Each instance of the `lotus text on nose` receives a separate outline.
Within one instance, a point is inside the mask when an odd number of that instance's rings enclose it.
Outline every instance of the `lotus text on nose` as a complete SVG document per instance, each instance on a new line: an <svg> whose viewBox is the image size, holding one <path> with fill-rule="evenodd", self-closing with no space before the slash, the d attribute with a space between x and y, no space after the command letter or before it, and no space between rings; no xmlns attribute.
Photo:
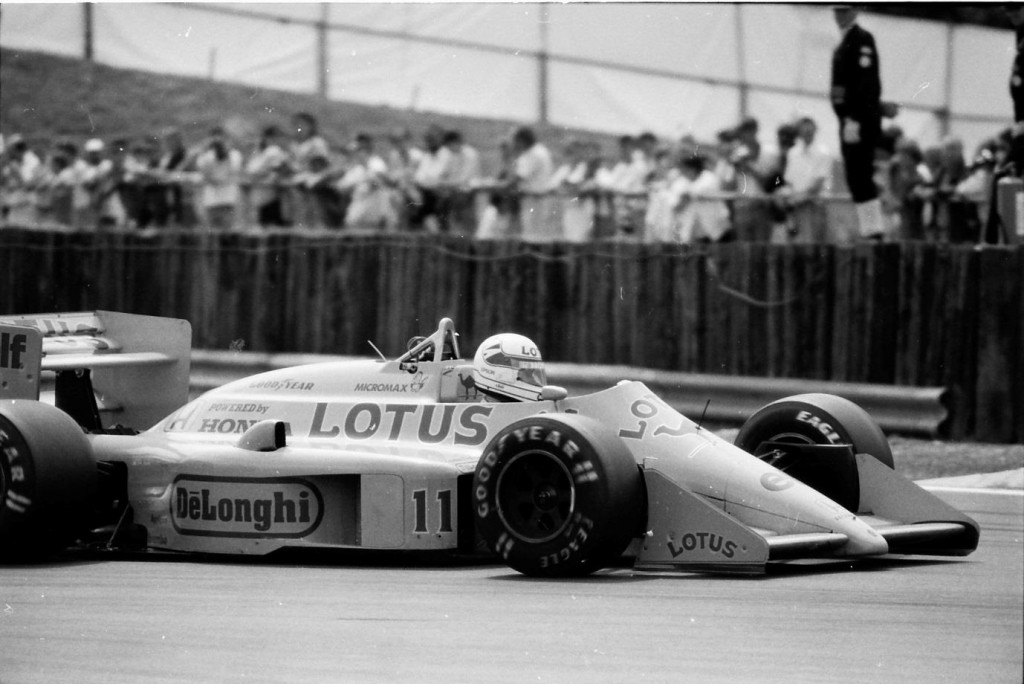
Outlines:
<svg viewBox="0 0 1024 684"><path fill-rule="evenodd" d="M674 558L688 552L699 550L708 550L720 554L726 558L733 558L738 545L733 541L716 534L707 532L698 532L694 533L686 533L681 536L678 547L671 539L668 543L668 548Z"/></svg>

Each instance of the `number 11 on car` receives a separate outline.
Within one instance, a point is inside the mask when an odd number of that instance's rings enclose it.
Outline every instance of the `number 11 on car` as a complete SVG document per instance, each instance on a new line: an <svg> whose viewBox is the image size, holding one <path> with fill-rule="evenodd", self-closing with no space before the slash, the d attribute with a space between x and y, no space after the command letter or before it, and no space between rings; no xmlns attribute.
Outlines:
<svg viewBox="0 0 1024 684"><path fill-rule="evenodd" d="M428 498L426 489L417 489L412 492L412 498L414 505L414 533L429 533L435 515L428 515ZM438 519L436 523L438 533L453 533L452 522L452 490L445 489L437 492L436 499L436 507ZM429 507L433 511L435 507Z"/></svg>

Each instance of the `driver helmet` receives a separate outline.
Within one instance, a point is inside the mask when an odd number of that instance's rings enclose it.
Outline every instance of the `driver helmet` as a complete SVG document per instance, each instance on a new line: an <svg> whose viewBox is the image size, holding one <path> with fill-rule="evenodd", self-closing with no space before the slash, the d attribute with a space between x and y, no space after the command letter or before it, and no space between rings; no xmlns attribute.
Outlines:
<svg viewBox="0 0 1024 684"><path fill-rule="evenodd" d="M526 401L536 401L541 399L541 389L547 382L543 361L537 346L525 336L511 333L505 333L490 336L478 347L474 360L473 376L476 387L487 395L501 400Z"/></svg>

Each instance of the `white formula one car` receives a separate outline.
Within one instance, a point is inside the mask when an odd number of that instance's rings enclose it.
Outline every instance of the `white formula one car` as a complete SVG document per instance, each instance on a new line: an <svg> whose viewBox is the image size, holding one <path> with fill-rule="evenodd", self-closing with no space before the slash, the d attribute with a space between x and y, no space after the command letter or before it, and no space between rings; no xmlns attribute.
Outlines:
<svg viewBox="0 0 1024 684"><path fill-rule="evenodd" d="M102 312L0 318L0 558L11 561L51 554L73 544L140 551L262 555L293 548L474 552L486 547L519 572L542 576L581 576L628 557L636 569L762 573L769 561L804 558L877 556L883 554L969 555L978 545L979 529L973 520L894 472L889 444L876 424L858 406L832 395L802 395L770 403L747 422L732 445L677 412L640 383L627 381L588 396L568 397L560 387L538 386L539 401L488 403L474 385L473 365L460 359L459 340L448 318L398 359L334 362L271 371L227 384L187 403L191 330L186 321Z"/></svg>

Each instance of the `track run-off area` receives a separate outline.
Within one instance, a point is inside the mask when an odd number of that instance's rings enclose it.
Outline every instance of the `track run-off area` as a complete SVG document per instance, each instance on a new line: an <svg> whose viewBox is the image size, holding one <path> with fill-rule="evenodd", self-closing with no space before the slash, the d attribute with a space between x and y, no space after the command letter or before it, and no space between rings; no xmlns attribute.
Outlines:
<svg viewBox="0 0 1024 684"><path fill-rule="evenodd" d="M415 566L399 556L339 562L221 561L152 558L125 560L73 556L43 565L0 567L0 680L3 684L71 682L843 682L1021 682L1024 645L1024 495L1019 491L936 488L936 492L982 524L981 545L973 555L960 559L889 557L863 561L772 566L765 577L747 578L641 573L618 567L578 581L531 580L497 564L431 562Z"/></svg>

